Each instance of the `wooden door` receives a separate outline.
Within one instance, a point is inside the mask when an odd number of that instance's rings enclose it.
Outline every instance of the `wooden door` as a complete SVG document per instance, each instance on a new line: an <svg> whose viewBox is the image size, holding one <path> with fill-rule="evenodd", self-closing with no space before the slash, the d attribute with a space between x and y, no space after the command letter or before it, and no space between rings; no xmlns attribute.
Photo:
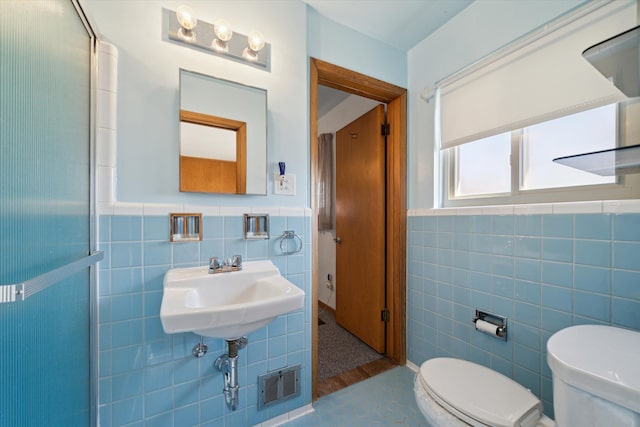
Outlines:
<svg viewBox="0 0 640 427"><path fill-rule="evenodd" d="M385 307L385 231L386 209L385 138L380 130L384 122L384 106L380 105L337 132L336 137L336 322L342 326L380 353L385 353L385 325L380 314Z"/></svg>

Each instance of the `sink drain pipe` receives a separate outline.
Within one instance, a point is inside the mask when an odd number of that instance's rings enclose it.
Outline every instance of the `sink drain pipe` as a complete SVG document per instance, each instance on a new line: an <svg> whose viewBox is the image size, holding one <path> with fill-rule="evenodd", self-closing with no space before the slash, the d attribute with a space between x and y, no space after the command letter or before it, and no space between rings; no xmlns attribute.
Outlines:
<svg viewBox="0 0 640 427"><path fill-rule="evenodd" d="M239 388L238 379L238 351L246 346L248 341L246 337L232 340L226 340L228 347L228 353L220 356L215 360L214 365L219 371L223 372L224 386L223 394L224 394L227 407L233 411L237 409L239 399L238 392Z"/></svg>

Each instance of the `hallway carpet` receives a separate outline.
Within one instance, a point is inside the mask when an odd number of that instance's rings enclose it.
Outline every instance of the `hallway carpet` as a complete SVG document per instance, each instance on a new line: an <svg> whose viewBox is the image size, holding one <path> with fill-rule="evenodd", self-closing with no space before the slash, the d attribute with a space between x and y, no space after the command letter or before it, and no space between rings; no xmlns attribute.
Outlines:
<svg viewBox="0 0 640 427"><path fill-rule="evenodd" d="M319 381L326 379L382 358L383 356L336 323L334 314L327 310L319 308L319 320L325 322L318 327L318 377Z"/></svg>

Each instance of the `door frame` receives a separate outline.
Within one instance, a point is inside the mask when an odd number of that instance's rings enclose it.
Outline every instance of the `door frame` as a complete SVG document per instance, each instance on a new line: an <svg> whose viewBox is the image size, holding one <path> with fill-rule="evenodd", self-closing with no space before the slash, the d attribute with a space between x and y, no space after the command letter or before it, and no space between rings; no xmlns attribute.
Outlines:
<svg viewBox="0 0 640 427"><path fill-rule="evenodd" d="M311 298L312 314L312 391L312 402L318 399L318 325L316 320L318 313L317 301L318 295L318 236L317 225L318 203L317 193L318 175L318 84L388 104L387 105L387 121L390 125L390 132L387 138L386 161L387 200L386 235L386 290L389 319L386 326L387 344L386 356L396 363L402 365L406 364L406 263L407 143L407 93L406 89L326 62L315 58L310 58L310 94L310 136L309 143L310 151L312 230L312 294Z"/></svg>

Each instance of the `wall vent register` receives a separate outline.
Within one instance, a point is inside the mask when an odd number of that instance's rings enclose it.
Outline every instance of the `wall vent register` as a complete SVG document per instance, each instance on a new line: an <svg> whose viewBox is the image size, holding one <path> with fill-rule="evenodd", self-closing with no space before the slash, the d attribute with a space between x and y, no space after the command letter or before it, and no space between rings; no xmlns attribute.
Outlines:
<svg viewBox="0 0 640 427"><path fill-rule="evenodd" d="M293 366L269 372L258 377L258 410L262 409L267 406L300 395L300 373L301 365L295 365Z"/></svg>

